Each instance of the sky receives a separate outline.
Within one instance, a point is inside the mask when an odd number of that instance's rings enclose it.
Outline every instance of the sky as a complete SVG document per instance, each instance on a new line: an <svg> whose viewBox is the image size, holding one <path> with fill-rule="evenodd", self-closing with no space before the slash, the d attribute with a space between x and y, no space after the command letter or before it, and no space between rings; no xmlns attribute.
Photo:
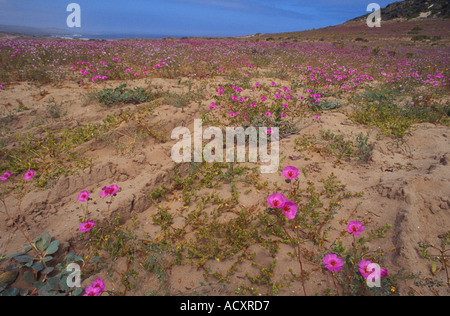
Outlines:
<svg viewBox="0 0 450 316"><path fill-rule="evenodd" d="M164 0L160 1L152 0L0 0L0 24L45 28L52 27L69 30L80 34L103 33L134 34L153 34L169 36L241 36L259 33L276 33L306 30L340 24L351 19L369 13L365 10L370 3L375 2L382 8L396 1L386 0L243 0ZM67 6L72 3L79 4L81 13L80 17L81 27L68 28L66 20L72 12L67 12Z"/></svg>

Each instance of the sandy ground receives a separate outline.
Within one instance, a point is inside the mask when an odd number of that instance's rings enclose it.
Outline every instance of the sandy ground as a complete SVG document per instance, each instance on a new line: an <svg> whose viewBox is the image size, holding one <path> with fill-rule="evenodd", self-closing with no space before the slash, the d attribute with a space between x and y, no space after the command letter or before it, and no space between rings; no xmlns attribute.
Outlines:
<svg viewBox="0 0 450 316"><path fill-rule="evenodd" d="M381 134L375 129L353 123L344 113L345 111L328 111L318 120L311 116L298 121L298 133L282 140L280 146L281 154L285 159L282 164L308 170L308 180L316 183L332 173L352 192L365 192L362 197L345 200L335 220L336 225L330 234L330 239L346 228L339 220L363 220L367 230L390 223L392 227L384 238L368 242L370 246L389 250L382 265L394 274L404 267L406 272L432 278L431 261L422 257L418 245L419 241L440 246L438 235L447 233L450 221L450 132L448 127L419 123L405 139L409 147L404 144L396 145L391 138ZM171 182L170 176L174 166L169 153L175 141L161 143L149 137L130 150L120 153L115 146L102 139L94 139L83 145L87 156L95 158L93 167L73 175L60 177L46 190L33 189L21 202L21 213L14 218L27 228L32 237L48 230L52 237L60 240L63 251L81 250L78 230L79 218L82 214L77 196L81 190L92 190L98 197L103 186L116 184L121 188L108 215L103 209L91 208L92 216L101 221L114 218L120 212L122 225L129 226L134 215L137 219L136 233L141 236L147 235L156 239L161 229L152 223L151 217L157 210L148 197L150 190ZM82 121L101 122L108 114L120 112L131 105L107 109L95 101L86 101L85 95L90 91L102 88L65 83L55 86L36 87L32 84L20 83L0 92L0 112L3 118L12 110L15 118L4 127L15 133L39 132L32 124L42 120L51 129L79 126ZM302 136L320 135L319 130L327 130L350 137L362 133L369 133L371 142L375 144L372 160L367 163L352 162L336 164L334 157L325 157L316 152L300 152L295 150L295 139ZM194 102L182 110L162 103L156 110L155 122L164 122L163 129L167 132L178 126L192 126L193 120L198 119L202 108L206 109L209 103L205 100L201 106ZM169 282L172 288L171 294L191 291L204 281L204 274L192 265L174 265L169 272ZM6 254L21 251L25 240L3 213L0 216L0 249L8 248ZM101 271L82 282L86 287L94 278L103 277L108 288L120 288L120 273L125 269L126 261L118 259L115 271ZM210 290L209 295L231 295L254 266L243 264L225 288L218 287ZM449 294L447 286L431 290L425 286L421 287L414 286L412 281L404 281L396 294L406 295L412 291L415 295ZM312 274L307 284L307 291L312 294L333 285L330 275L319 271ZM256 193L241 197L243 206L255 205L264 210L266 192ZM125 144L130 141L132 125L128 122L109 135ZM280 267L297 269L295 262L282 255L289 251L286 247L277 253L278 264L275 273L285 274ZM66 114L57 120L49 116L46 107L51 97L58 105L62 102ZM135 294L145 294L153 284L157 285L156 277L150 275L136 283ZM165 90L186 88L177 86L177 80L154 79L151 84ZM272 260L265 249L255 246L256 262L269 265ZM278 295L303 295L298 282L280 291ZM279 174L261 175L263 181L282 183L283 177ZM229 268L230 262L210 263L211 269L225 270ZM10 196L6 200L11 210L15 209L15 200ZM440 270L436 277L446 282L445 270ZM129 86L145 86L146 82L136 80ZM183 225L181 217L174 217L174 225ZM181 201L172 205L173 210L183 208ZM26 105L27 109L19 112L15 111L20 104ZM208 88L212 91L216 85L208 81ZM306 270L315 268L306 264Z"/></svg>

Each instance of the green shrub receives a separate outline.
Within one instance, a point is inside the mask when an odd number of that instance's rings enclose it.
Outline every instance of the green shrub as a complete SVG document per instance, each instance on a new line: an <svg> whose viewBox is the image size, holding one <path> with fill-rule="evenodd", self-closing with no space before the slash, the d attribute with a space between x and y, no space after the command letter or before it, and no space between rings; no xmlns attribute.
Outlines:
<svg viewBox="0 0 450 316"><path fill-rule="evenodd" d="M143 88L139 87L132 89L127 89L127 84L120 84L117 88L113 89L109 88L95 93L95 97L104 105L125 104L140 104L153 100L158 97L149 91Z"/></svg>

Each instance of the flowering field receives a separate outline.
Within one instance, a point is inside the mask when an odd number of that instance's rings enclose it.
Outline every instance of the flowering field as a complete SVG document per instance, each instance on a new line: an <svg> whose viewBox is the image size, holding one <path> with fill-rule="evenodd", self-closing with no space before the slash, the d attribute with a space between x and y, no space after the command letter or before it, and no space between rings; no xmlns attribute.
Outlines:
<svg viewBox="0 0 450 316"><path fill-rule="evenodd" d="M0 295L257 295L449 295L448 244L450 237L449 67L448 32L427 25L419 28L405 22L400 28L389 27L387 34L355 32L333 37L327 30L301 34L251 36L246 38L91 41L44 39L0 38ZM279 128L280 152L278 173L261 174L261 162L173 162L170 151L178 139L171 139L172 130L181 126L192 130L195 119L201 119L204 127L262 127L268 135ZM426 37L413 37L426 32Z"/></svg>

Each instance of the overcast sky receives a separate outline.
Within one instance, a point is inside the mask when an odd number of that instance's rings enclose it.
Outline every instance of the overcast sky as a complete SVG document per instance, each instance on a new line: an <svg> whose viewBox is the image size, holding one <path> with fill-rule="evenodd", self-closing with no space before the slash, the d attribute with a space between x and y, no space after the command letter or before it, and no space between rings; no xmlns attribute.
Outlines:
<svg viewBox="0 0 450 316"><path fill-rule="evenodd" d="M369 3L376 2L383 8L387 5L397 1L383 0L375 0L369 1L357 0L219 0L108 0L0 0L0 24L39 27L55 27L63 29L68 29L66 21L70 13L65 10L70 3L76 3L80 5L81 11L81 28L75 28L76 32L83 33L102 32L128 34L138 33L171 35L176 36L238 36L259 33L270 33L298 31L340 24L350 19L366 14L366 10Z"/></svg>

